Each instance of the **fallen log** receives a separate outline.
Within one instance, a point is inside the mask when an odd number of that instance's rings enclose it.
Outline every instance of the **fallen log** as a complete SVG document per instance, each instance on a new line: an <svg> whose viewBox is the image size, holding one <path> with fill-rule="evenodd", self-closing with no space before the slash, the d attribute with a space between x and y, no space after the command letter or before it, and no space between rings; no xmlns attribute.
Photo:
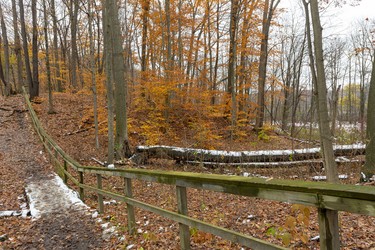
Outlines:
<svg viewBox="0 0 375 250"><path fill-rule="evenodd" d="M313 159L311 160L296 161L274 162L253 162L233 163L211 162L190 161L186 161L186 163L193 165L199 165L207 167L212 167L229 166L237 167L260 168L270 168L285 167L289 168L293 167L310 166L318 166L323 167L323 160L321 159ZM362 164L365 162L362 160L349 160L345 161L339 158L336 158L335 162L340 165L350 163L355 163Z"/></svg>
<svg viewBox="0 0 375 250"><path fill-rule="evenodd" d="M203 162L237 163L256 162L282 162L299 161L317 159L321 158L320 148L313 148L289 150L279 150L245 151L224 151L186 148L167 146L138 146L136 149L136 155L131 158L136 159L138 164L146 161L150 158L160 158L176 160L178 162L196 161ZM354 144L352 145L338 145L334 147L335 156L348 156L361 155L365 153L365 144Z"/></svg>

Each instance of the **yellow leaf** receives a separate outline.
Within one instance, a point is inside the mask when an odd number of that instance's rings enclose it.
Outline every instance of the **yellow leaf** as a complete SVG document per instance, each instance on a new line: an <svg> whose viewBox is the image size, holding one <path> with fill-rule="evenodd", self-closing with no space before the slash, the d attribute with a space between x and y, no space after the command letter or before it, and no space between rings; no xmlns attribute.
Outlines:
<svg viewBox="0 0 375 250"><path fill-rule="evenodd" d="M306 216L304 217L309 217L310 215L310 208L308 207L304 207L303 210L303 214Z"/></svg>
<svg viewBox="0 0 375 250"><path fill-rule="evenodd" d="M288 233L286 233L281 236L283 244L287 246L290 244L291 240L291 235Z"/></svg>
<svg viewBox="0 0 375 250"><path fill-rule="evenodd" d="M297 219L298 222L301 223L303 222L305 217L304 216L303 214L298 214Z"/></svg>
<svg viewBox="0 0 375 250"><path fill-rule="evenodd" d="M304 217L303 221L304 225L308 227L310 222L309 217Z"/></svg>
<svg viewBox="0 0 375 250"><path fill-rule="evenodd" d="M301 237L301 241L305 244L309 243L308 242L308 236L304 234L302 234Z"/></svg>
<svg viewBox="0 0 375 250"><path fill-rule="evenodd" d="M295 228L296 220L294 217L290 216L288 216L286 220L285 225L286 227L291 229L293 230Z"/></svg>

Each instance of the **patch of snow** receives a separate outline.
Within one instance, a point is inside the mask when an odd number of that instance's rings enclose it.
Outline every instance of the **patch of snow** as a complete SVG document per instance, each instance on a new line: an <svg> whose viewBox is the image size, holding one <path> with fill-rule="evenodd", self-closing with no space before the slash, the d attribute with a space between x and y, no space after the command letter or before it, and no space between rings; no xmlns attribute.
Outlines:
<svg viewBox="0 0 375 250"><path fill-rule="evenodd" d="M26 218L28 215L29 214L29 210L27 209L23 209L21 210L12 210L0 211L0 218L3 217L9 217L14 216L16 217L21 216L22 218Z"/></svg>
<svg viewBox="0 0 375 250"><path fill-rule="evenodd" d="M114 227L111 227L104 229L103 233L102 238L107 241L108 240L116 233L116 227L112 226Z"/></svg>
<svg viewBox="0 0 375 250"><path fill-rule="evenodd" d="M341 179L347 179L348 177L348 175L344 174L342 174L338 176L340 180Z"/></svg>
<svg viewBox="0 0 375 250"><path fill-rule="evenodd" d="M109 222L105 223L104 222L101 226L103 229L108 228L109 224Z"/></svg>
<svg viewBox="0 0 375 250"><path fill-rule="evenodd" d="M14 213L17 211L9 210L7 211L0 211L0 217L8 217L13 216L13 212Z"/></svg>
<svg viewBox="0 0 375 250"><path fill-rule="evenodd" d="M109 201L103 201L103 204L106 205L117 204L117 201L115 200L111 200Z"/></svg>
<svg viewBox="0 0 375 250"><path fill-rule="evenodd" d="M319 241L320 240L320 236L318 235L316 236L311 238L310 241Z"/></svg>
<svg viewBox="0 0 375 250"><path fill-rule="evenodd" d="M360 173L362 177L362 179L366 179L366 175L362 172Z"/></svg>
<svg viewBox="0 0 375 250"><path fill-rule="evenodd" d="M325 176L313 176L312 179L316 181L322 180L326 180L328 178Z"/></svg>
<svg viewBox="0 0 375 250"><path fill-rule="evenodd" d="M325 176L313 176L312 179L316 181L325 180L328 178ZM344 174L338 175L338 178L341 179L347 179L348 177L348 175Z"/></svg>
<svg viewBox="0 0 375 250"><path fill-rule="evenodd" d="M250 219L255 219L257 217L254 215L248 215L247 218Z"/></svg>
<svg viewBox="0 0 375 250"><path fill-rule="evenodd" d="M43 215L52 213L57 211L73 209L78 210L88 210L89 207L82 202L79 198L77 192L70 189L66 186L61 178L55 174L51 174L52 179L46 179L31 181L27 184L26 189L26 194L29 201L30 213L34 220L38 219Z"/></svg>
<svg viewBox="0 0 375 250"><path fill-rule="evenodd" d="M22 203L20 206L21 209L23 209L27 208L27 203Z"/></svg>
<svg viewBox="0 0 375 250"><path fill-rule="evenodd" d="M98 212L96 211L92 214L92 218L97 218L98 216Z"/></svg>
<svg viewBox="0 0 375 250"><path fill-rule="evenodd" d="M22 212L21 217L24 218L28 218L26 217L31 216L31 214L30 210L26 209L22 210Z"/></svg>
<svg viewBox="0 0 375 250"><path fill-rule="evenodd" d="M343 156L338 157L336 158L336 162L349 162L351 161L347 158Z"/></svg>
<svg viewBox="0 0 375 250"><path fill-rule="evenodd" d="M126 248L126 250L130 250L131 249L136 245L132 244L130 246L129 244Z"/></svg>

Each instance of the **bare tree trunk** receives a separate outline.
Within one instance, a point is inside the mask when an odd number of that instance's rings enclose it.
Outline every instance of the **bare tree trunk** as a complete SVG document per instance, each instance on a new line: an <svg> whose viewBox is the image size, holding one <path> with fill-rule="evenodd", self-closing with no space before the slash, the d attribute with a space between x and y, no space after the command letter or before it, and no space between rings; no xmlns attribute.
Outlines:
<svg viewBox="0 0 375 250"><path fill-rule="evenodd" d="M274 12L281 0L266 0L264 8L263 17L262 34L261 47L259 63L259 67L258 90L258 96L257 105L258 103L256 118L255 129L258 130L262 128L264 123L265 101L265 87L267 71L268 49L268 39L271 22Z"/></svg>
<svg viewBox="0 0 375 250"><path fill-rule="evenodd" d="M44 24L45 47L46 49L46 72L47 76L48 92L48 113L51 114L55 113L53 106L53 98L52 91L51 74L50 64L49 53L48 34L48 21L46 4L46 0L43 0Z"/></svg>
<svg viewBox="0 0 375 250"><path fill-rule="evenodd" d="M333 150L332 136L331 131L329 125L330 121L328 113L327 100L327 93L325 73L324 64L323 52L322 39L322 28L320 22L319 11L318 7L317 0L311 0L311 11L312 21L314 36L314 50L317 76L317 80L318 106L318 111L319 123L321 128L322 146L324 152L326 175L327 173L327 179L332 182L338 182L338 178L337 169L334 157Z"/></svg>
<svg viewBox="0 0 375 250"><path fill-rule="evenodd" d="M96 80L95 59L95 50L94 46L93 29L92 25L93 21L93 15L94 13L92 9L92 5L90 1L88 3L88 15L89 21L88 19L89 29L90 50L90 59L91 77L92 87L93 97L94 115L95 135L95 145L97 150L99 148L98 127L98 114L97 95Z"/></svg>
<svg viewBox="0 0 375 250"><path fill-rule="evenodd" d="M71 26L71 56L70 60L71 79L71 83L72 87L76 90L78 86L77 83L77 59L78 55L77 50L77 28L79 3L78 0L71 0L71 8L70 12Z"/></svg>
<svg viewBox="0 0 375 250"><path fill-rule="evenodd" d="M9 83L5 80L4 72L2 62L2 60L0 60L0 79L4 86L4 92L5 96L9 96L9 91L8 93L9 86L8 88ZM1 59L2 44L2 40L0 36L0 57ZM1 90L3 89L0 86Z"/></svg>
<svg viewBox="0 0 375 250"><path fill-rule="evenodd" d="M35 93L33 91L33 82L30 64L30 60L29 55L27 38L27 34L25 21L24 10L23 0L19 0L20 16L21 28L21 32L23 43L23 47L25 63L26 74L26 78L28 85L30 97L31 100L35 97Z"/></svg>
<svg viewBox="0 0 375 250"><path fill-rule="evenodd" d="M108 9L109 0L105 0L105 8L103 8L103 19L104 41L105 67L106 79L107 96L108 116L108 156L107 160L109 164L112 164L114 159L114 101L113 84L112 53L112 47L110 43L112 34L111 30L110 20L109 22L110 16L109 7Z"/></svg>
<svg viewBox="0 0 375 250"><path fill-rule="evenodd" d="M236 88L236 74L237 48L237 44L236 40L238 23L238 19L239 1L237 0L231 0L230 28L229 32L230 38L229 53L228 76L228 92L231 97L231 139L233 139L234 134L234 130L236 126L237 120L237 111Z"/></svg>
<svg viewBox="0 0 375 250"><path fill-rule="evenodd" d="M366 181L370 178L375 175L375 111L374 113L375 107L375 55L373 58L373 63L371 76L369 93L368 97L367 118L366 142L366 160L364 165L361 170L363 174L361 174L361 181Z"/></svg>
<svg viewBox="0 0 375 250"><path fill-rule="evenodd" d="M213 85L212 90L215 91L217 90L218 69L219 67L219 56L220 38L220 6L219 2L217 3L216 16L216 54L214 70L213 81ZM216 104L216 98L215 94L214 94L211 99L211 104L214 105Z"/></svg>
<svg viewBox="0 0 375 250"><path fill-rule="evenodd" d="M7 83L6 93L9 95L11 92L10 75L10 62L9 45L6 26L4 19L3 12L1 4L0 5L0 9L1 23L1 27L3 39L4 47L4 62L5 66L4 73L4 78Z"/></svg>
<svg viewBox="0 0 375 250"><path fill-rule="evenodd" d="M13 22L14 42L14 49L16 57L17 65L17 72L16 74L17 76L16 91L20 93L22 88L23 83L22 72L22 58L21 51L22 49L20 41L18 25L18 18L16 4L16 0L12 0L12 10Z"/></svg>
<svg viewBox="0 0 375 250"><path fill-rule="evenodd" d="M170 88L170 84L172 80L171 73L173 67L172 54L172 44L171 23L171 17L170 4L170 0L165 0L165 5L166 31L167 45L166 43L167 48L166 63L165 71L166 75L166 79L168 87L168 89L166 96L165 105L166 105L165 110L165 117L168 121L169 115L169 109L171 106L172 91L169 88Z"/></svg>
<svg viewBox="0 0 375 250"><path fill-rule="evenodd" d="M39 61L38 54L38 35L37 10L36 6L37 4L37 0L32 0L32 52L32 79L33 85L32 83L33 96L39 96L39 72L38 65Z"/></svg>
<svg viewBox="0 0 375 250"><path fill-rule="evenodd" d="M311 8L310 12L311 12L314 40L314 49L316 68L318 103L318 117L320 130L320 134L324 158L324 166L328 182L338 183L338 177L337 168L334 156L331 131L329 125L329 120L327 102L327 93L325 72L324 65L322 38L322 30L319 13L319 9L317 0L310 0ZM322 249L339 249L340 245L338 221L338 212L336 211L325 209L319 209L319 219L321 240L320 240Z"/></svg>
<svg viewBox="0 0 375 250"><path fill-rule="evenodd" d="M115 140L116 156L120 158L129 157L131 153L130 151L127 127L127 119L126 88L127 84L125 80L124 72L126 72L123 55L123 50L121 36L121 30L118 17L118 8L115 0L107 0L106 3L106 22L106 33L108 37L106 40L107 44L106 46L111 48L107 52L107 56L111 60L106 62L111 64L106 66L112 71L110 72L106 72L111 74L115 87L115 91L116 133Z"/></svg>
<svg viewBox="0 0 375 250"><path fill-rule="evenodd" d="M55 62L54 63L55 71L56 87L58 92L62 92L63 90L61 77L60 72L60 60L58 46L58 32L56 11L55 4L55 0L51 0L51 13L53 24L53 36L54 58Z"/></svg>
<svg viewBox="0 0 375 250"><path fill-rule="evenodd" d="M141 68L142 72L145 72L147 68L147 42L148 24L149 12L150 4L150 0L143 0L142 3L142 43Z"/></svg>

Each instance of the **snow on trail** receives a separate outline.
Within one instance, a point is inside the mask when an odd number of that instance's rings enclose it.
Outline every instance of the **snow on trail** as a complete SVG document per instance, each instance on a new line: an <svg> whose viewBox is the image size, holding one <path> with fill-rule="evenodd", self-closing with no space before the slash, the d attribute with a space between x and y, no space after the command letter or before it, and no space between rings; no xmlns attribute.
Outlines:
<svg viewBox="0 0 375 250"><path fill-rule="evenodd" d="M27 184L26 189L26 193L29 203L31 215L35 220L41 218L42 216L58 212L62 212L63 213L73 209L77 211L88 211L89 207L82 202L79 198L77 193L69 188L65 185L60 177L53 173L49 175L49 179L44 178L40 179L32 180Z"/></svg>

